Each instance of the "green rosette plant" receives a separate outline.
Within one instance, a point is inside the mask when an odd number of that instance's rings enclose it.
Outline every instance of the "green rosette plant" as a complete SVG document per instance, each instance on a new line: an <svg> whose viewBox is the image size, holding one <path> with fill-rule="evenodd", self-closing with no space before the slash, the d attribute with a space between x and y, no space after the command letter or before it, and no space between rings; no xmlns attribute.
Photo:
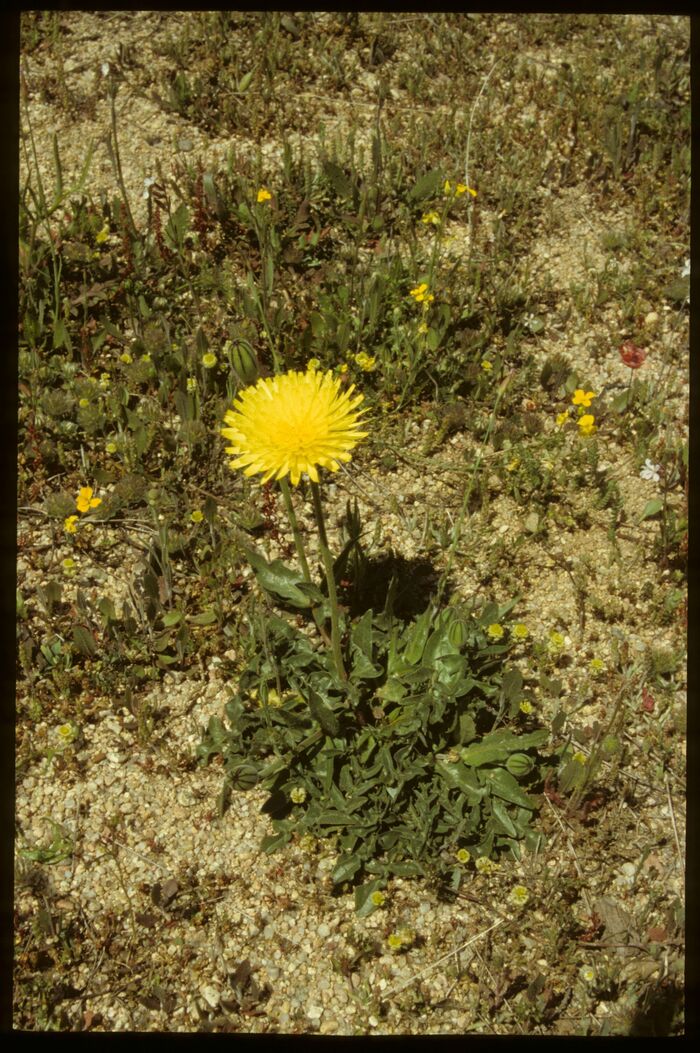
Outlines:
<svg viewBox="0 0 700 1053"><path fill-rule="evenodd" d="M518 731L503 724L520 713L524 685L520 671L507 665L508 643L501 625L513 605L430 605L409 623L394 611L398 580L392 578L382 611L367 610L353 619L338 603L337 584L360 549L360 516L348 507L348 538L335 561L329 551L320 496L318 466L334 471L366 433L361 430L361 396L331 376L311 369L262 379L242 392L224 419L233 467L279 480L299 559L299 570L249 549L250 563L269 605L251 620L257 645L221 718L212 717L197 752L204 764L216 753L224 757L225 777L221 809L232 791L261 785L270 791L265 807L273 828L261 847L269 853L296 838L333 839L339 854L331 878L340 888L355 886L356 908L363 915L376 908L372 896L392 876L436 876L456 891L464 877L464 860L495 857L506 851L518 859L523 843L534 852L542 839L531 823L540 803L534 791L541 777L539 749L549 737L545 729ZM309 477L325 582L313 582L286 479L296 487L303 474ZM305 611L316 621L317 633L305 632L273 609Z"/></svg>

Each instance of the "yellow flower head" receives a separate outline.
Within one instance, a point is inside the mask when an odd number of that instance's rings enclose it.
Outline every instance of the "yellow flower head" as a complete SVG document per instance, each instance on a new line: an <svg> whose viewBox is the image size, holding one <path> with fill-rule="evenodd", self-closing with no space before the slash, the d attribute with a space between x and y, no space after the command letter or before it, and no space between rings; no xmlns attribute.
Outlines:
<svg viewBox="0 0 700 1053"><path fill-rule="evenodd" d="M586 407L590 407L592 399L596 397L596 393L591 391L587 392L582 389L576 389L572 397L572 401L573 405L578 405Z"/></svg>
<svg viewBox="0 0 700 1053"><path fill-rule="evenodd" d="M76 533L77 529L76 524L79 517L76 515L72 515L67 517L64 521L64 528L67 532L72 533Z"/></svg>
<svg viewBox="0 0 700 1053"><path fill-rule="evenodd" d="M195 509L190 515L190 520L194 523L200 523L204 518L203 512L199 509Z"/></svg>
<svg viewBox="0 0 700 1053"><path fill-rule="evenodd" d="M505 630L504 630L503 626L498 623L493 623L488 626L486 631L489 636L493 639L501 639L504 635Z"/></svg>
<svg viewBox="0 0 700 1053"><path fill-rule="evenodd" d="M367 355L365 352L360 352L353 357L358 366L359 365L362 370L366 372L373 372L376 368L376 357Z"/></svg>
<svg viewBox="0 0 700 1053"><path fill-rule="evenodd" d="M481 362L481 367L484 371L489 372L493 369L493 365L491 361L484 358Z"/></svg>
<svg viewBox="0 0 700 1053"><path fill-rule="evenodd" d="M440 217L438 213L434 211L430 211L423 214L421 221L425 224L440 225Z"/></svg>
<svg viewBox="0 0 700 1053"><path fill-rule="evenodd" d="M241 468L247 476L262 472L264 482L289 475L292 485L297 485L302 474L307 474L313 482L318 482L317 465L336 472L340 462L351 461L350 451L369 433L360 430L360 416L364 411L356 408L363 399L362 393L353 396L354 384L341 392L340 380L331 373L321 374L312 369L303 373L291 369L288 373L261 379L241 392L224 418L227 427L221 429L222 435L232 443L225 451L237 458L230 462L233 468Z"/></svg>
<svg viewBox="0 0 700 1053"><path fill-rule="evenodd" d="M103 227L96 235L95 240L97 244L103 244L108 240L110 232L109 226L106 222Z"/></svg>
<svg viewBox="0 0 700 1053"><path fill-rule="evenodd" d="M578 419L577 423L579 427L581 434L586 435L592 435L597 429L594 423L595 419L593 415L589 414L585 414Z"/></svg>
<svg viewBox="0 0 700 1053"><path fill-rule="evenodd" d="M568 408L561 413L557 415L556 419L556 423L558 427L562 427L566 423L569 418L570 409Z"/></svg>
<svg viewBox="0 0 700 1053"><path fill-rule="evenodd" d="M215 355L210 352L206 352L202 357L202 363L205 368L209 369L214 367L217 363L217 359Z"/></svg>
<svg viewBox="0 0 700 1053"><path fill-rule="evenodd" d="M257 203L263 203L271 199L272 195L265 187L261 187L257 193Z"/></svg>
<svg viewBox="0 0 700 1053"><path fill-rule="evenodd" d="M428 292L428 287L427 283L422 283L410 291L409 295L413 297L418 303L428 303L434 301L434 295Z"/></svg>
<svg viewBox="0 0 700 1053"><path fill-rule="evenodd" d="M79 512L84 513L101 504L101 498L93 497L93 490L89 487L84 487L80 489L76 502L76 507Z"/></svg>

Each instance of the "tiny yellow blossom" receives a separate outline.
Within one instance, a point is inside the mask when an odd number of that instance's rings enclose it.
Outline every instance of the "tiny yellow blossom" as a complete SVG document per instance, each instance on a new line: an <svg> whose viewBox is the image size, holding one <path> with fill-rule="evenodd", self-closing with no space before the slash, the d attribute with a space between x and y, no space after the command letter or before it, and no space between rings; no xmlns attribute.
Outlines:
<svg viewBox="0 0 700 1053"><path fill-rule="evenodd" d="M307 364L307 370L312 371L320 369L321 363L319 359L315 358L310 358Z"/></svg>
<svg viewBox="0 0 700 1053"><path fill-rule="evenodd" d="M516 457L506 465L506 470L509 472L513 472L519 467L521 462L519 457Z"/></svg>
<svg viewBox="0 0 700 1053"><path fill-rule="evenodd" d="M97 506L102 503L102 498L93 497L93 490L89 487L82 487L79 492L76 502L76 507L79 512L84 513Z"/></svg>
<svg viewBox="0 0 700 1053"><path fill-rule="evenodd" d="M195 523L199 523L203 521L204 516L201 510L198 509L193 511L190 515L191 521Z"/></svg>
<svg viewBox="0 0 700 1053"><path fill-rule="evenodd" d="M123 363L127 364L131 364L133 360L131 355L127 352L125 352L120 355L120 359Z"/></svg>
<svg viewBox="0 0 700 1053"><path fill-rule="evenodd" d="M202 357L202 363L205 368L209 369L214 367L217 363L217 359L215 355L210 352L206 352Z"/></svg>
<svg viewBox="0 0 700 1053"><path fill-rule="evenodd" d="M592 658L589 664L589 668L592 673L597 674L602 672L605 668L604 662L599 658Z"/></svg>
<svg viewBox="0 0 700 1053"><path fill-rule="evenodd" d="M101 389L106 389L110 386L111 382L111 377L109 373L103 372L100 377L99 385Z"/></svg>
<svg viewBox="0 0 700 1053"><path fill-rule="evenodd" d="M106 444L105 448L107 453L111 454L115 454L118 449L117 444L111 441Z"/></svg>
<svg viewBox="0 0 700 1053"><path fill-rule="evenodd" d="M386 897L384 893L379 890L375 890L370 897L371 902L377 907L382 906L385 902Z"/></svg>
<svg viewBox="0 0 700 1053"><path fill-rule="evenodd" d="M423 214L421 221L425 224L440 225L440 218L439 214L435 211L430 211Z"/></svg>
<svg viewBox="0 0 700 1053"><path fill-rule="evenodd" d="M557 651L560 650L565 646L565 640L562 634L554 630L550 632L548 642L548 649Z"/></svg>
<svg viewBox="0 0 700 1053"><path fill-rule="evenodd" d="M57 727L58 735L67 742L72 741L76 736L76 730L70 723L65 723Z"/></svg>
<svg viewBox="0 0 700 1053"><path fill-rule="evenodd" d="M290 798L292 802L300 804L304 802L306 798L307 794L306 789L302 787L294 787L290 792Z"/></svg>
<svg viewBox="0 0 700 1053"><path fill-rule="evenodd" d="M576 389L572 397L572 404L578 406L590 407L592 399L596 397L596 393L591 391L586 392L584 389Z"/></svg>
<svg viewBox="0 0 700 1053"><path fill-rule="evenodd" d="M348 363L344 363L338 367L339 373L343 374L347 373L349 368L347 364Z"/></svg>
<svg viewBox="0 0 700 1053"><path fill-rule="evenodd" d="M461 848L456 852L455 857L460 864L465 864L469 862L471 855L467 849Z"/></svg>
<svg viewBox="0 0 700 1053"><path fill-rule="evenodd" d="M590 414L585 414L578 419L577 423L582 434L587 436L593 434L597 429L594 422L595 420L594 416Z"/></svg>
<svg viewBox="0 0 700 1053"><path fill-rule="evenodd" d="M523 907L529 899L529 893L526 887L522 885L515 885L509 896L509 902L516 906Z"/></svg>
<svg viewBox="0 0 700 1053"><path fill-rule="evenodd" d="M569 418L570 408L568 408L561 413L557 415L556 419L556 423L558 427L562 427L566 423Z"/></svg>
<svg viewBox="0 0 700 1053"><path fill-rule="evenodd" d="M96 234L95 240L97 244L101 244L105 243L108 239L110 233L109 226L106 222L102 229Z"/></svg>
<svg viewBox="0 0 700 1053"><path fill-rule="evenodd" d="M355 362L359 365L362 370L366 372L373 372L376 368L376 357L367 355L365 352L360 352L354 356Z"/></svg>
<svg viewBox="0 0 700 1053"><path fill-rule="evenodd" d="M417 328L417 332L422 335L428 334L429 328L427 323L421 322Z"/></svg>
<svg viewBox="0 0 700 1053"><path fill-rule="evenodd" d="M72 558L68 557L68 558L63 559L61 565L65 573L70 576L75 572L76 567L76 563Z"/></svg>
<svg viewBox="0 0 700 1053"><path fill-rule="evenodd" d="M521 712L527 715L531 714L533 710L533 705L529 700L525 699L519 703L519 708Z"/></svg>
<svg viewBox="0 0 700 1053"><path fill-rule="evenodd" d="M593 983L596 979L596 973L595 969L591 966L587 965L582 967L580 971L581 976L584 981L588 983Z"/></svg>
<svg viewBox="0 0 700 1053"><path fill-rule="evenodd" d="M431 303L434 299L434 295L428 292L428 287L427 283L422 283L410 291L409 295L413 297L418 303Z"/></svg>
<svg viewBox="0 0 700 1053"><path fill-rule="evenodd" d="M493 368L493 363L489 360L485 359L481 361L481 368L487 372L490 372Z"/></svg>
<svg viewBox="0 0 700 1053"><path fill-rule="evenodd" d="M392 950L399 950L403 945L403 940L400 935L396 933L393 933L389 935L387 942Z"/></svg>
<svg viewBox="0 0 700 1053"><path fill-rule="evenodd" d="M500 869L499 864L484 856L476 858L475 865L476 869L481 873L486 874L490 874Z"/></svg>
<svg viewBox="0 0 700 1053"><path fill-rule="evenodd" d="M76 533L77 529L76 524L79 518L77 515L71 515L64 520L64 529L69 533Z"/></svg>
<svg viewBox="0 0 700 1053"><path fill-rule="evenodd" d="M86 408L89 404L89 399L82 397L79 401L79 406L82 408Z"/></svg>
<svg viewBox="0 0 700 1053"><path fill-rule="evenodd" d="M194 393L197 388L197 382L196 378L192 377L187 377L187 389L188 393Z"/></svg>
<svg viewBox="0 0 700 1053"><path fill-rule="evenodd" d="M272 195L265 187L261 187L257 193L257 203L263 203L271 199Z"/></svg>
<svg viewBox="0 0 700 1053"><path fill-rule="evenodd" d="M586 763L586 756L582 751L578 751L573 754L572 759L573 760L583 765L587 764Z"/></svg>
<svg viewBox="0 0 700 1053"><path fill-rule="evenodd" d="M491 638L496 640L501 639L504 635L505 630L504 630L503 626L498 623L491 623L487 628L486 632Z"/></svg>
<svg viewBox="0 0 700 1053"><path fill-rule="evenodd" d="M512 633L515 638L521 640L527 638L529 634L529 630L527 626L523 623L516 623L512 629Z"/></svg>

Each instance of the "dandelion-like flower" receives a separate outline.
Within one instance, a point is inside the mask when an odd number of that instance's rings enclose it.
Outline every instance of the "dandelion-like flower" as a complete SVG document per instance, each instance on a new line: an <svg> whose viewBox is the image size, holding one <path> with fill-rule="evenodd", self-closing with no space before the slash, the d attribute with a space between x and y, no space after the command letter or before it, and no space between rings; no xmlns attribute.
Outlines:
<svg viewBox="0 0 700 1053"><path fill-rule="evenodd" d="M232 443L225 450L236 458L230 462L232 467L242 469L247 477L262 472L263 482L288 476L295 487L304 473L315 483L319 482L317 466L336 471L341 463L351 461L350 451L369 433L361 431L360 415L365 411L356 409L365 396L355 393L352 384L342 391L339 378L309 370L302 372L294 371L263 379L242 391L224 418L227 427L221 429L222 435Z"/></svg>
<svg viewBox="0 0 700 1053"><path fill-rule="evenodd" d="M529 890L524 886L519 884L514 886L508 898L510 903L518 907L524 906L529 901Z"/></svg>
<svg viewBox="0 0 700 1053"><path fill-rule="evenodd" d="M262 203L271 200L272 195L265 187L261 187L257 193L257 202Z"/></svg>
<svg viewBox="0 0 700 1053"><path fill-rule="evenodd" d="M493 639L497 640L501 639L504 635L505 630L504 630L503 626L498 623L493 623L488 626L486 630L487 634Z"/></svg>

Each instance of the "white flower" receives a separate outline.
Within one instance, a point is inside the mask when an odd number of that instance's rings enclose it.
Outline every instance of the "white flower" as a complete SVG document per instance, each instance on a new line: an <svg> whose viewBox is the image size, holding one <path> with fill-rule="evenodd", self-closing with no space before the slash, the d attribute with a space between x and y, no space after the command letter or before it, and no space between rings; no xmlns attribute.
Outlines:
<svg viewBox="0 0 700 1053"><path fill-rule="evenodd" d="M659 471L661 466L654 464L651 460L647 458L643 467L640 472L640 478L658 483L660 479Z"/></svg>
<svg viewBox="0 0 700 1053"><path fill-rule="evenodd" d="M104 77L108 76L110 72L110 64L104 61L101 65L101 72Z"/></svg>
<svg viewBox="0 0 700 1053"><path fill-rule="evenodd" d="M689 278L691 273L691 263L690 259L686 259L683 268L681 272L681 278Z"/></svg>

